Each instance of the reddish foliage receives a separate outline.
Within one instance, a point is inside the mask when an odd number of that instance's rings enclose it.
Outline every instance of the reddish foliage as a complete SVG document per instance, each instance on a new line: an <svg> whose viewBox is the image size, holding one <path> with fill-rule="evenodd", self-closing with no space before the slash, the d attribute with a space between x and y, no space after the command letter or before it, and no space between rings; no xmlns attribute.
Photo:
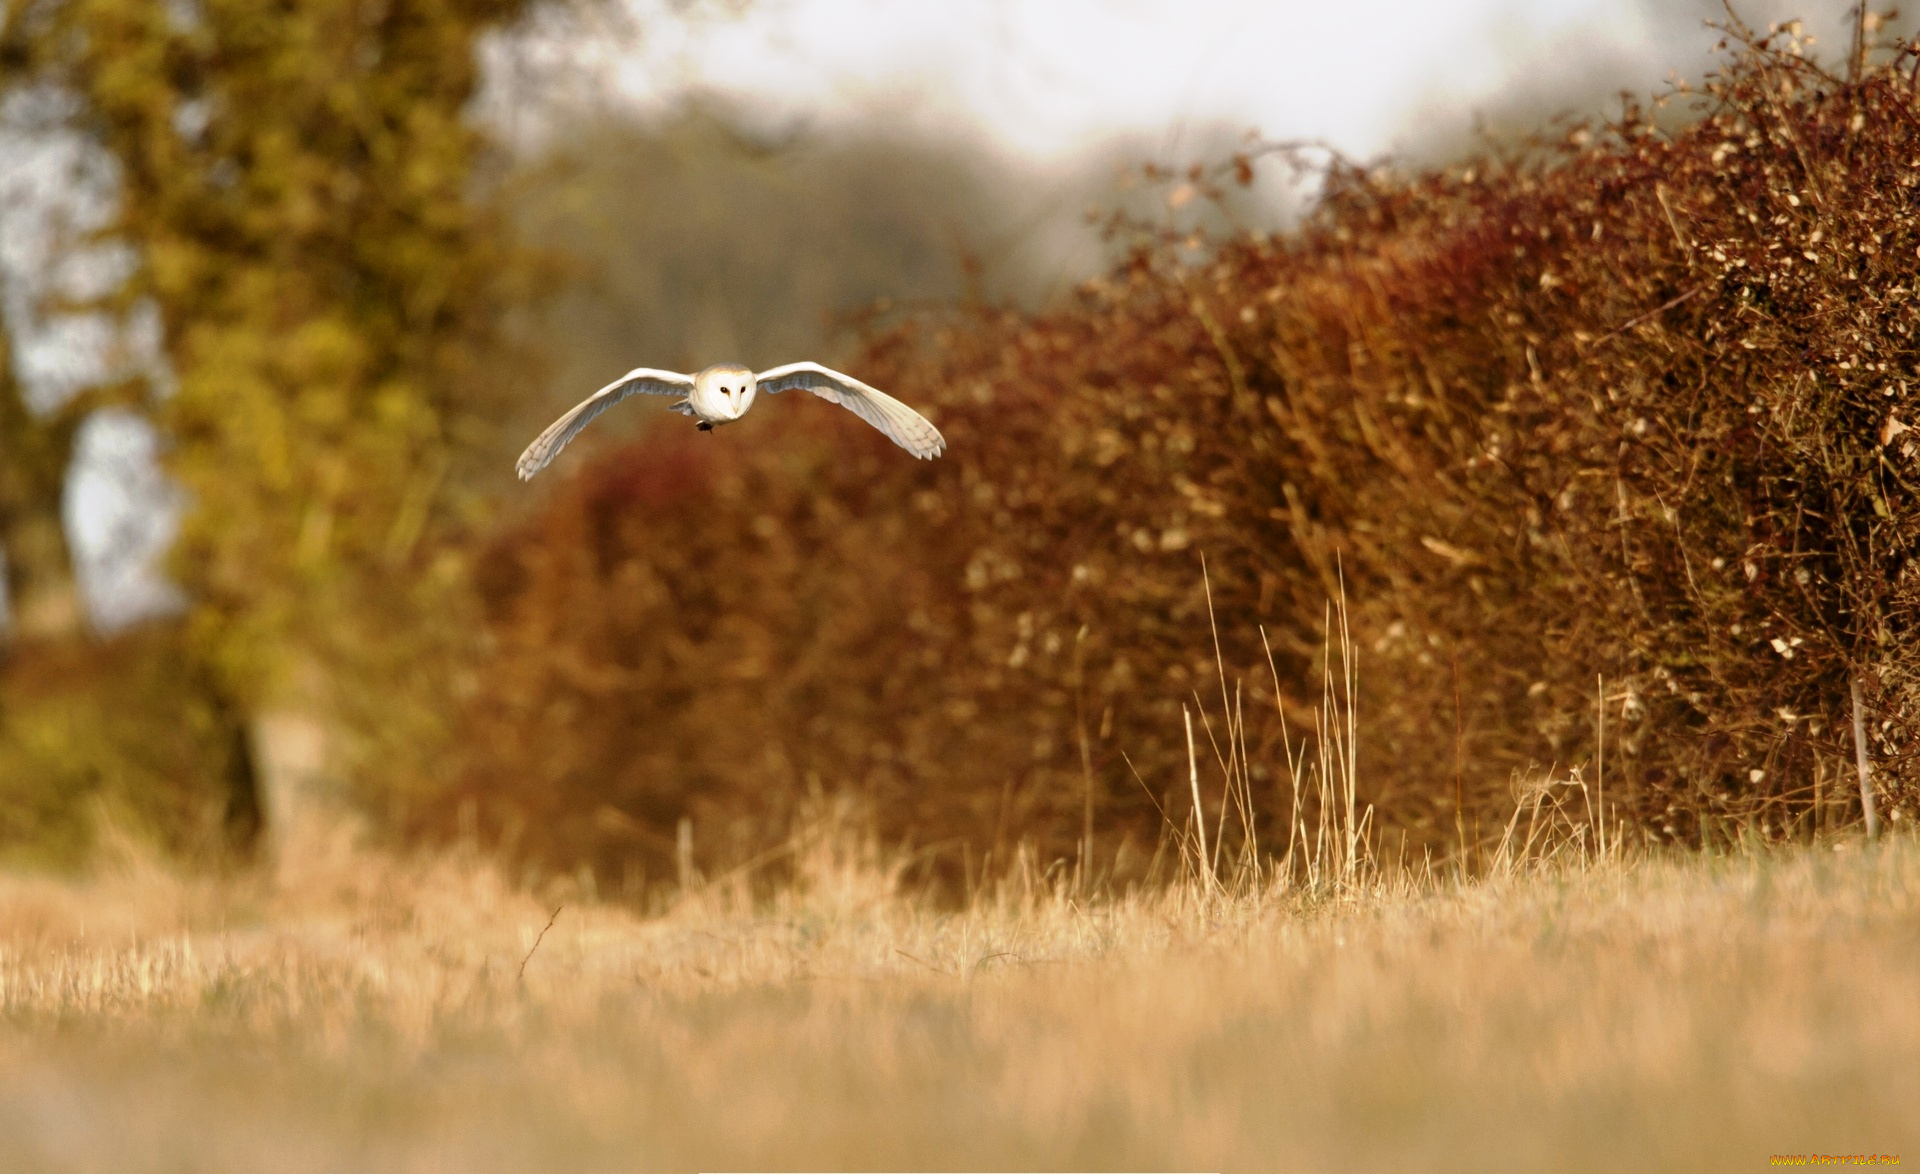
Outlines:
<svg viewBox="0 0 1920 1174"><path fill-rule="evenodd" d="M874 341L860 374L937 416L953 447L928 467L813 405L775 404L779 426L697 440L725 453L686 494L626 480L686 443L678 436L612 455L545 501L536 519L499 542L488 589L497 652L474 712L477 753L463 787L543 858L664 861L681 814L702 827L703 854L740 859L770 844L810 785L868 792L887 834L1000 854L1024 839L1048 859L1070 856L1081 828L1085 732L1102 865L1137 869L1167 815L1185 817L1181 705L1204 701L1217 733L1222 704L1199 556L1206 553L1228 678L1265 771L1263 839L1290 821L1261 629L1271 638L1288 718L1303 725L1319 688L1325 607L1345 586L1361 672L1362 785L1386 832L1442 844L1452 836L1456 722L1462 724L1469 825L1488 835L1511 811L1514 772L1592 758L1597 676L1605 677L1610 792L1646 834L1696 840L1729 818L1778 835L1846 815L1850 676L1867 684L1882 786L1896 803L1912 799L1914 466L1915 291L1920 279L1919 122L1910 77L1888 64L1846 82L1819 72L1790 45L1758 43L1716 80L1703 118L1671 134L1637 114L1526 152L1408 176L1337 166L1314 216L1294 233L1214 241L1199 257L1177 240L1153 242L1070 306L1036 317L986 310L910 323Z"/></svg>

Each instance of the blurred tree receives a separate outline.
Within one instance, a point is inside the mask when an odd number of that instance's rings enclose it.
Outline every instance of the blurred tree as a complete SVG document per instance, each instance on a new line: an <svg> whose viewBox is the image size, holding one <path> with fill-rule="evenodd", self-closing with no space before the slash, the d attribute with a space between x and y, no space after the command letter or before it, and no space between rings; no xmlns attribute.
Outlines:
<svg viewBox="0 0 1920 1174"><path fill-rule="evenodd" d="M23 388L15 373L7 325L0 321L0 551L5 557L5 597L12 641L64 641L77 637L82 629L77 588L62 522L62 497L75 429L81 417L76 410L64 409L47 419L36 415L27 404Z"/></svg>
<svg viewBox="0 0 1920 1174"><path fill-rule="evenodd" d="M8 266L18 261L0 254L0 554L5 558L5 576L0 588L8 623L0 638L9 644L71 641L82 632L82 612L62 519L62 498L77 427L93 403L75 401L50 414L36 411L15 361L13 333L16 326L4 311L40 300L29 291L10 288ZM11 242L37 228L26 205L27 193L12 170L21 164L13 137L6 133L14 119L0 114L0 165L8 169L0 188L0 242ZM0 21L10 16L10 9L0 5Z"/></svg>
<svg viewBox="0 0 1920 1174"><path fill-rule="evenodd" d="M507 372L500 330L529 273L478 181L487 143L465 115L479 80L477 42L527 14L536 0L253 0L4 0L0 86L53 86L75 101L74 123L118 163L117 215L104 232L132 247L138 261L111 301L156 305L176 387L152 407L166 440L167 466L190 502L170 569L190 600L189 637L208 687L255 715L282 705L309 709L366 690L336 687L414 654L460 582L457 564L427 553L475 512L464 460L497 417ZM62 466L57 417L18 434L38 441L19 495L32 501Z"/></svg>

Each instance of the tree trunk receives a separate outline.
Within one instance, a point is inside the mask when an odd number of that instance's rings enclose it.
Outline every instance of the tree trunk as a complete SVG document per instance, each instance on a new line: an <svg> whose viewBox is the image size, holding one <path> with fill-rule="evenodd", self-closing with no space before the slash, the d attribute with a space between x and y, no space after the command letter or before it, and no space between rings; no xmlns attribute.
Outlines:
<svg viewBox="0 0 1920 1174"><path fill-rule="evenodd" d="M11 640L22 642L62 642L79 638L83 630L83 614L57 502L0 503L0 553L4 553L6 567L5 582Z"/></svg>
<svg viewBox="0 0 1920 1174"><path fill-rule="evenodd" d="M83 615L62 518L65 479L79 413L76 409L37 417L25 403L24 392L13 373L12 356L4 328L0 323L0 554L4 554L7 610L11 621L7 636L14 641L60 641L78 639L84 634Z"/></svg>

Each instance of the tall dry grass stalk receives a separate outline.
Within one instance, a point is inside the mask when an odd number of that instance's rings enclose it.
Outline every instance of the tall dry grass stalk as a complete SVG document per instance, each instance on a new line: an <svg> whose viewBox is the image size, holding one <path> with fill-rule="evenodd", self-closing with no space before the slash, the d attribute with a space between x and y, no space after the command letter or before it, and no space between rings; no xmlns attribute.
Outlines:
<svg viewBox="0 0 1920 1174"><path fill-rule="evenodd" d="M1284 850L1261 848L1254 771L1258 758L1245 713L1243 683L1230 684L1204 563L1203 578L1220 700L1219 735L1197 688L1192 693L1192 708L1182 705L1187 751L1186 776L1193 809L1177 840L1185 881L1196 883L1201 892L1257 893L1273 887L1321 895L1362 886L1377 874L1376 847L1372 839L1372 807L1360 800L1357 654L1348 628L1345 593L1327 603L1323 629L1321 703L1312 710L1312 738L1296 745L1281 698L1278 670L1262 631L1272 680L1287 800ZM1212 836L1207 831L1200 762L1193 731L1193 715L1198 713L1222 787ZM1237 836L1232 855L1226 855L1230 831Z"/></svg>

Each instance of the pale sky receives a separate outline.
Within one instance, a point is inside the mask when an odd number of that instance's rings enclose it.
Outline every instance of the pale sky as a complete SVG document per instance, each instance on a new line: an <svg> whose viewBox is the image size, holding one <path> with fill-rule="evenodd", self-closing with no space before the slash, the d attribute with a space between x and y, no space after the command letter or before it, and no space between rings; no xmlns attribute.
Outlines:
<svg viewBox="0 0 1920 1174"><path fill-rule="evenodd" d="M1417 145L1422 136L1464 124L1473 110L1516 90L1551 93L1585 77L1646 92L1677 68L1696 82L1716 36L1701 25L1720 5L1708 0L1378 0L1365 4L1309 0L748 0L740 16L676 15L684 0L628 0L636 25L633 39L603 38L586 53L593 74L642 107L662 105L692 87L736 96L778 118L891 120L907 125L971 129L1036 160L1065 159L1127 132L1160 137L1174 151L1183 128L1204 124L1256 127L1271 138L1319 138L1357 157ZM1737 6L1756 24L1795 12L1787 0L1746 0ZM1802 3L1800 10L1833 10L1816 27L1837 25L1844 3Z"/></svg>

